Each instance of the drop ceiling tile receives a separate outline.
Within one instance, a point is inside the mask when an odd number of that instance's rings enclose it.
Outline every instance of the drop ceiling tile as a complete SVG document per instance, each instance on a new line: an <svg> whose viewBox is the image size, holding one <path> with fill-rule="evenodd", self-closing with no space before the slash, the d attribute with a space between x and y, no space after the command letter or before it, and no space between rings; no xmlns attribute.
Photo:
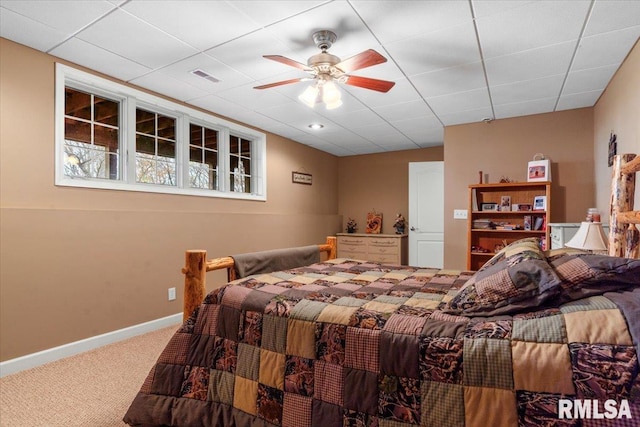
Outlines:
<svg viewBox="0 0 640 427"><path fill-rule="evenodd" d="M211 94L189 100L188 103L203 109L219 116L233 120L234 117L245 112L247 109L235 103L223 99L216 95Z"/></svg>
<svg viewBox="0 0 640 427"><path fill-rule="evenodd" d="M500 119L513 117L552 112L554 109L558 96L556 96L547 98L537 99L521 102L516 102L499 105L495 105L494 109L496 115L495 119Z"/></svg>
<svg viewBox="0 0 640 427"><path fill-rule="evenodd" d="M473 23L470 21L453 27L448 27L438 31L432 31L386 45L387 50L393 59L407 76L411 76L441 69L448 69L463 64L479 62L481 59Z"/></svg>
<svg viewBox="0 0 640 427"><path fill-rule="evenodd" d="M433 128L441 128L442 124L438 118L432 115L428 116L409 119L400 120L389 122L392 126L401 132L406 135L415 135L416 130L420 131L423 130Z"/></svg>
<svg viewBox="0 0 640 427"><path fill-rule="evenodd" d="M131 83L139 86L171 97L177 100L186 101L206 95L206 93L200 89L190 85L182 81L176 79L160 71L154 71L143 76L134 79L130 81Z"/></svg>
<svg viewBox="0 0 640 427"><path fill-rule="evenodd" d="M431 107L435 114L439 117L446 114L470 110L474 110L482 108L490 108L491 105L488 92L486 88L482 88L469 91L429 98L426 99L428 103Z"/></svg>
<svg viewBox="0 0 640 427"><path fill-rule="evenodd" d="M368 109L363 109L355 111L342 113L332 109L326 116L336 123L348 128L352 128L368 126L374 124L380 123L380 117L372 111Z"/></svg>
<svg viewBox="0 0 640 427"><path fill-rule="evenodd" d="M197 53L195 49L184 43L120 9L117 10L77 34L78 38L98 46L148 67L153 68L162 67Z"/></svg>
<svg viewBox="0 0 640 427"><path fill-rule="evenodd" d="M481 62L466 64L446 69L434 71L413 76L410 79L415 87L423 98L427 98L459 92L463 92L475 89L486 87L486 83L483 68Z"/></svg>
<svg viewBox="0 0 640 427"><path fill-rule="evenodd" d="M472 0L471 4L473 8L475 18L485 18L488 16L496 14L502 14L510 10L523 7L538 0L523 1L503 0Z"/></svg>
<svg viewBox="0 0 640 427"><path fill-rule="evenodd" d="M603 90L617 70L618 68L618 64L582 70L569 73L562 91L563 95L568 94L594 91L597 90Z"/></svg>
<svg viewBox="0 0 640 427"><path fill-rule="evenodd" d="M585 37L601 33L623 29L629 27L640 25L640 2L636 0L619 1L611 1L597 0L594 4L590 17L584 32Z"/></svg>
<svg viewBox="0 0 640 427"><path fill-rule="evenodd" d="M294 57L293 53L281 42L266 30L260 30L228 42L224 44L208 50L204 53L212 57L252 78L259 80L268 78L291 70L297 71L299 77L304 77L308 75L304 72L274 61L263 58L263 55L280 55L288 57L299 62L306 62L305 58Z"/></svg>
<svg viewBox="0 0 640 427"><path fill-rule="evenodd" d="M493 86L490 88L492 100L494 105L509 104L517 102L527 101L550 97L557 98L559 94L566 76L563 74L533 80L521 81L509 84Z"/></svg>
<svg viewBox="0 0 640 427"><path fill-rule="evenodd" d="M384 119L390 122L409 119L418 118L424 119L425 117L434 118L434 115L424 100L416 100L403 103L375 107L372 109Z"/></svg>
<svg viewBox="0 0 640 427"><path fill-rule="evenodd" d="M350 2L379 40L384 43L390 43L420 34L458 25L465 22L471 22L472 18L468 3L460 1L417 1L411 0L382 2L378 1L361 1L357 0Z"/></svg>
<svg viewBox="0 0 640 427"><path fill-rule="evenodd" d="M253 31L261 27L257 23L226 2L220 1L166 0L133 0L123 5L123 9L163 31L174 36L186 43L201 50L208 49Z"/></svg>
<svg viewBox="0 0 640 427"><path fill-rule="evenodd" d="M589 107L593 106L596 103L603 91L601 90L587 92L574 94L564 95L559 99L558 104L556 108L557 111L580 108Z"/></svg>
<svg viewBox="0 0 640 427"><path fill-rule="evenodd" d="M71 38L53 49L49 52L53 55L77 64L91 69L98 70L105 74L124 81L128 81L153 71L149 68L79 39L75 38Z"/></svg>
<svg viewBox="0 0 640 427"><path fill-rule="evenodd" d="M207 55L201 53L184 59L162 68L162 72L187 83L209 93L217 93L224 90L251 83L251 79L238 71L231 68L219 61ZM220 81L214 82L195 75L190 72L197 69L202 70Z"/></svg>
<svg viewBox="0 0 640 427"><path fill-rule="evenodd" d="M4 8L0 8L0 37L8 39L45 52L64 40L68 35L65 33Z"/></svg>
<svg viewBox="0 0 640 427"><path fill-rule="evenodd" d="M316 122L318 120L315 111L307 107L301 109L299 104L292 100L291 102L273 107L266 108L261 111L262 114L275 120L285 123L300 121L310 123Z"/></svg>
<svg viewBox="0 0 640 427"><path fill-rule="evenodd" d="M630 50L637 41L640 34L640 25L620 30L596 35L584 38L581 41L570 71L575 71L589 68L593 68L615 64L621 64Z"/></svg>
<svg viewBox="0 0 640 427"><path fill-rule="evenodd" d="M245 85L225 90L217 93L219 97L238 104L252 111L260 111L266 108L288 104L290 105L292 100L276 91L270 90L259 90L253 89L252 85Z"/></svg>
<svg viewBox="0 0 640 427"><path fill-rule="evenodd" d="M559 44L489 59L485 61L487 76L490 85L494 86L522 81L532 80L555 75L566 73L569 68L570 61L577 41L571 41Z"/></svg>
<svg viewBox="0 0 640 427"><path fill-rule="evenodd" d="M444 126L439 126L437 127L418 127L413 129L409 131L403 131L404 135L409 138L416 144L421 147L437 145L442 145L444 142Z"/></svg>
<svg viewBox="0 0 640 427"><path fill-rule="evenodd" d="M539 1L527 3L521 7L509 9L502 13L494 14L476 19L481 46L485 59L506 55L550 45L558 44L577 39L579 37L589 9L590 0L558 0L554 1Z"/></svg>
<svg viewBox="0 0 640 427"><path fill-rule="evenodd" d="M471 110L439 115L439 117L446 126L468 123L481 122L484 118L493 118L493 112L491 108L481 108L479 109Z"/></svg>
<svg viewBox="0 0 640 427"><path fill-rule="evenodd" d="M113 3L101 0L85 1L62 0L52 1L30 0L20 0L12 1L2 0L2 7L15 12L63 33L69 36L73 34L92 22L103 16L116 7Z"/></svg>
<svg viewBox="0 0 640 427"><path fill-rule="evenodd" d="M352 95L360 101L365 106L374 108L389 105L397 104L410 101L421 100L420 95L409 81L404 77L395 81L395 85L386 93L350 86L341 86L344 90Z"/></svg>
<svg viewBox="0 0 640 427"><path fill-rule="evenodd" d="M250 18L261 26L266 26L293 16L326 3L326 0L298 0L294 1L286 0L274 1L235 0L227 2L232 6Z"/></svg>

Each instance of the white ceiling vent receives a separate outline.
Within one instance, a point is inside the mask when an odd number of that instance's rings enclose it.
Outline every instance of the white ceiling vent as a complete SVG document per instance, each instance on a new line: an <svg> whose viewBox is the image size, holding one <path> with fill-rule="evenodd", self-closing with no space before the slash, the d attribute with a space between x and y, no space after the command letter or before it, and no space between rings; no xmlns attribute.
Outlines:
<svg viewBox="0 0 640 427"><path fill-rule="evenodd" d="M201 77L210 81L214 83L218 83L220 80L200 69L196 69L191 71L191 73L199 77Z"/></svg>

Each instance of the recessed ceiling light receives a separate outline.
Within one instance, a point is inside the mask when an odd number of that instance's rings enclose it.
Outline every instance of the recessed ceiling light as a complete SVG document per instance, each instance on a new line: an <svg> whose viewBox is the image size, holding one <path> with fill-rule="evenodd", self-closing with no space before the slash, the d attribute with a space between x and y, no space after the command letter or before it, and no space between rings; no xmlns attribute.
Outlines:
<svg viewBox="0 0 640 427"><path fill-rule="evenodd" d="M308 125L309 128L314 130L318 130L324 128L324 125L318 123L315 123Z"/></svg>

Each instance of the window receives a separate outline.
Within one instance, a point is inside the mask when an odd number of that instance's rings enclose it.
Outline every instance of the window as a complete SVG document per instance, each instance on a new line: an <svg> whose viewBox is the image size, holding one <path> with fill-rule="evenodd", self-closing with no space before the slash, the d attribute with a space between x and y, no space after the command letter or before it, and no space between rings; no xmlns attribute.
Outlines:
<svg viewBox="0 0 640 427"><path fill-rule="evenodd" d="M118 180L120 175L120 141L119 136L120 102L68 87L65 90L65 112L64 121L65 131L64 152L65 156L64 165L64 173L68 176Z"/></svg>
<svg viewBox="0 0 640 427"><path fill-rule="evenodd" d="M192 188L198 188L218 190L218 155L219 151L218 146L218 131L194 124L190 124L190 131L189 156L189 183Z"/></svg>
<svg viewBox="0 0 640 427"><path fill-rule="evenodd" d="M266 200L266 138L264 134L228 121L98 77L57 63L56 74L56 185L205 196Z"/></svg>

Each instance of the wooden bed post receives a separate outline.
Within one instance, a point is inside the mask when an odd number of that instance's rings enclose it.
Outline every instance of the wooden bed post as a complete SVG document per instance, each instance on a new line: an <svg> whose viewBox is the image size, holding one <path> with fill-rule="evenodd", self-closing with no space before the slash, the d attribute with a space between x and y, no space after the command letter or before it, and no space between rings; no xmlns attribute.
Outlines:
<svg viewBox="0 0 640 427"><path fill-rule="evenodd" d="M635 173L626 173L625 165L636 157L634 154L615 155L613 162L610 213L609 254L611 256L624 257L628 245L626 240L626 233L630 223L621 221L623 213L633 210L635 185ZM630 236L633 240L633 232L636 230L630 229Z"/></svg>
<svg viewBox="0 0 640 427"><path fill-rule="evenodd" d="M326 240L326 244L330 246L330 250L328 253L328 259L335 259L337 256L337 237L335 236L327 236Z"/></svg>
<svg viewBox="0 0 640 427"><path fill-rule="evenodd" d="M184 298L184 302L183 321L189 318L192 313L202 302L206 294L206 290L207 254L206 250L187 250L185 257L185 267L181 270L185 275Z"/></svg>

